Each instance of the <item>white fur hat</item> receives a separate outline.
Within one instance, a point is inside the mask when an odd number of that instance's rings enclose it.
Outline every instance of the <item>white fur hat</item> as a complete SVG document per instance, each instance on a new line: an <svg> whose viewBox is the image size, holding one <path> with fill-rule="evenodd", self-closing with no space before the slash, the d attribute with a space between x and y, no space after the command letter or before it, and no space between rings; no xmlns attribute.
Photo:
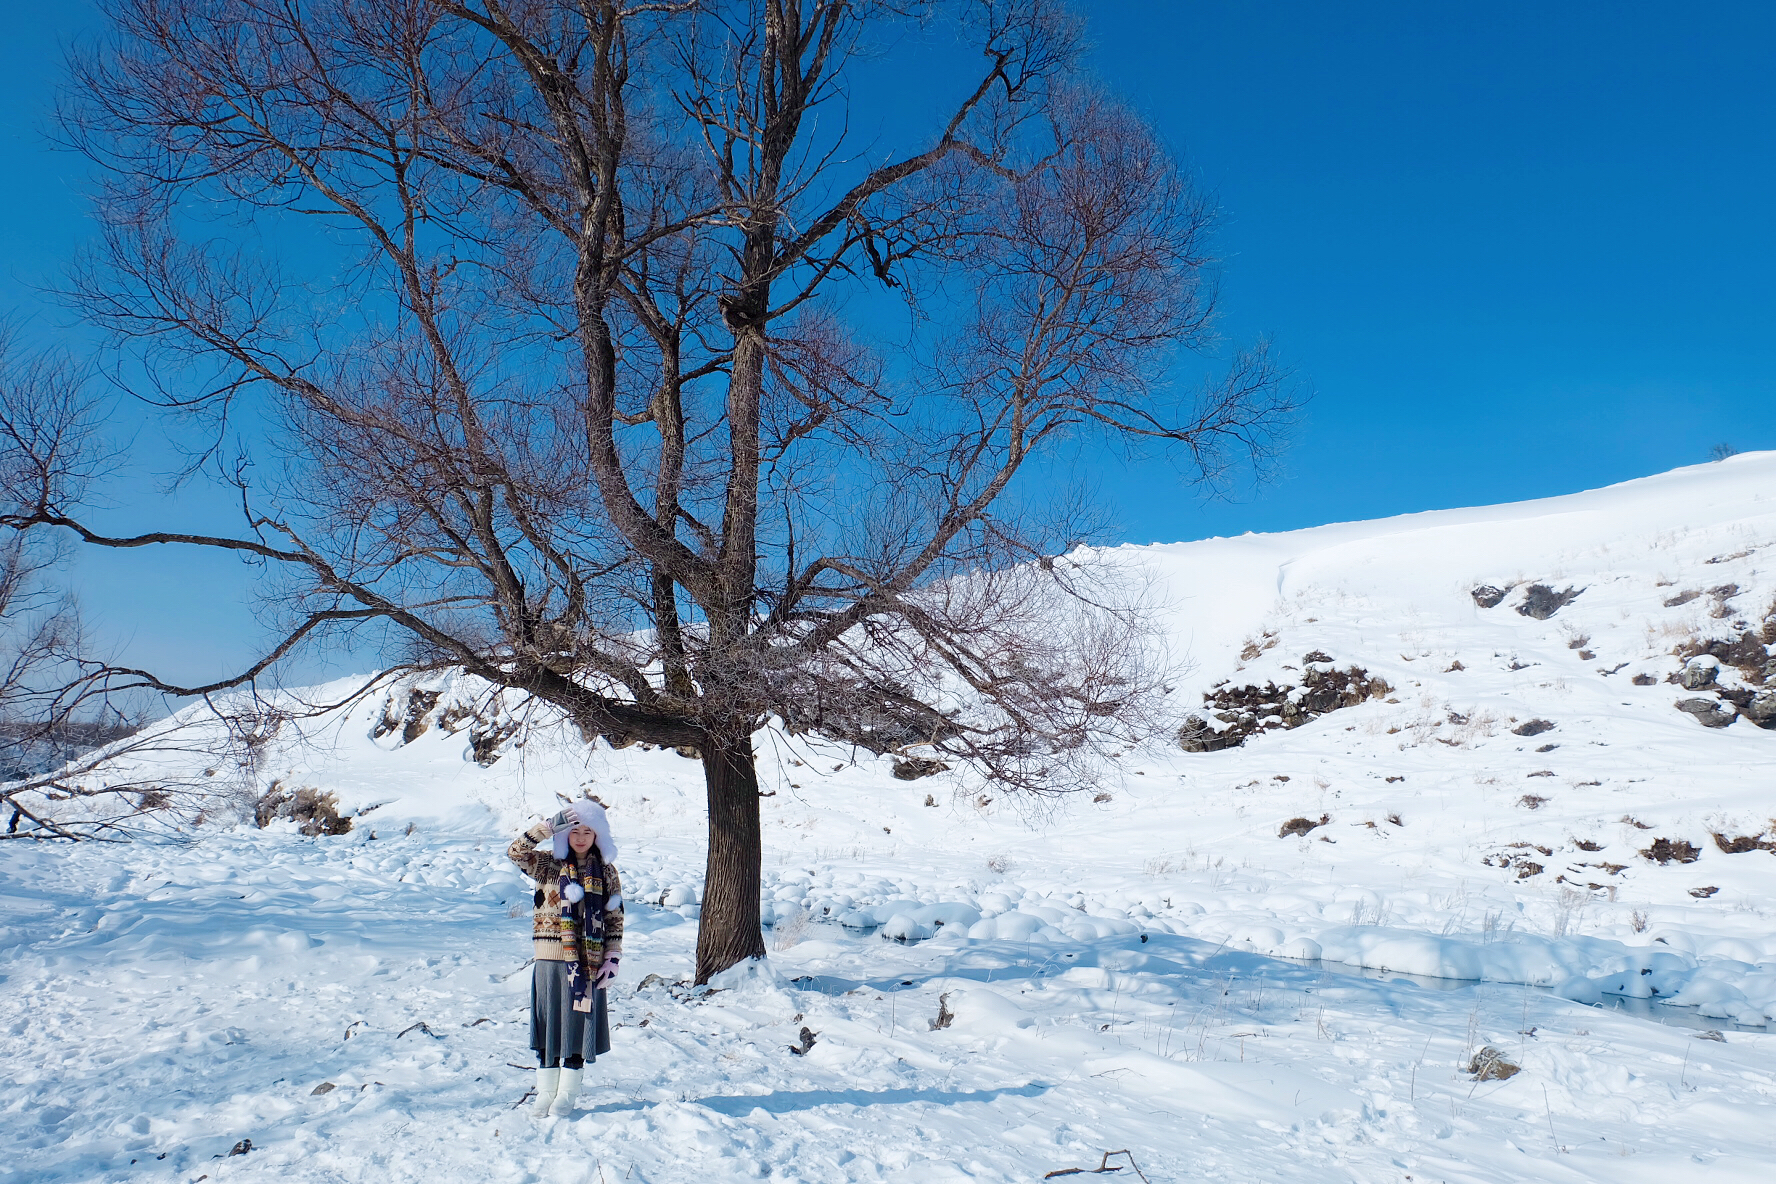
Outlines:
<svg viewBox="0 0 1776 1184"><path fill-rule="evenodd" d="M596 846L604 863L616 863L617 853L604 807L595 801L583 800L571 804L552 819L553 840L552 844L554 859L565 860L569 856L568 833L576 825L585 825L593 831Z"/></svg>

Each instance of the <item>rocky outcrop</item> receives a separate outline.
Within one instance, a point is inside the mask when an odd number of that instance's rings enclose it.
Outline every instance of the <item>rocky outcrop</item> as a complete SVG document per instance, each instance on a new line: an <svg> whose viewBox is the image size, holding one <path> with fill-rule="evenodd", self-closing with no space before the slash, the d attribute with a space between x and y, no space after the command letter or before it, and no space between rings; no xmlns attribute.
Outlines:
<svg viewBox="0 0 1776 1184"><path fill-rule="evenodd" d="M1189 752L1212 752L1241 745L1250 736L1264 731L1294 729L1332 711L1388 696L1394 688L1357 665L1338 669L1329 656L1316 650L1303 658L1304 673L1301 684L1278 686L1274 681L1259 685L1232 686L1224 684L1204 694L1204 711L1190 716L1178 732L1179 745Z"/></svg>
<svg viewBox="0 0 1776 1184"><path fill-rule="evenodd" d="M1772 657L1767 646L1758 633L1746 630L1737 638L1703 639L1681 647L1676 652L1676 656L1686 659L1686 667L1702 658L1713 658L1717 666L1731 666L1750 682L1761 683L1766 677L1766 669L1772 664Z"/></svg>
<svg viewBox="0 0 1776 1184"><path fill-rule="evenodd" d="M1698 691L1716 684L1720 666L1719 660L1711 655L1703 655L1689 660L1677 676L1678 683L1686 690Z"/></svg>
<svg viewBox="0 0 1776 1184"><path fill-rule="evenodd" d="M1490 585L1482 585L1473 589L1470 594L1477 606L1483 609L1494 608L1504 600L1508 593L1509 587L1502 588Z"/></svg>
<svg viewBox="0 0 1776 1184"><path fill-rule="evenodd" d="M1733 706L1718 699L1696 697L1687 699L1678 700L1675 704L1678 710L1691 715L1704 727L1717 728L1728 726L1737 718L1738 711Z"/></svg>
<svg viewBox="0 0 1776 1184"><path fill-rule="evenodd" d="M435 728L445 735L455 735L466 728L469 736L469 757L484 768L495 764L517 738L522 730L522 723L505 711L502 696L482 694L464 699L439 690L397 686L386 696L378 720L370 732L377 740L399 731L398 746L412 743Z"/></svg>
<svg viewBox="0 0 1776 1184"><path fill-rule="evenodd" d="M1776 679L1776 659L1770 654L1771 639L1776 637L1776 616L1765 622L1761 633L1745 629L1737 637L1697 639L1675 649L1674 654L1685 661L1683 667L1666 680L1690 691L1713 691L1715 698L1694 697L1677 701L1677 708L1695 717L1704 727L1723 728L1741 715L1754 725L1767 730L1776 730L1776 689L1770 686ZM1730 673L1731 681L1721 680Z"/></svg>
<svg viewBox="0 0 1776 1184"><path fill-rule="evenodd" d="M1748 702L1739 709L1748 721L1763 729L1776 730L1776 691L1765 691L1752 695Z"/></svg>

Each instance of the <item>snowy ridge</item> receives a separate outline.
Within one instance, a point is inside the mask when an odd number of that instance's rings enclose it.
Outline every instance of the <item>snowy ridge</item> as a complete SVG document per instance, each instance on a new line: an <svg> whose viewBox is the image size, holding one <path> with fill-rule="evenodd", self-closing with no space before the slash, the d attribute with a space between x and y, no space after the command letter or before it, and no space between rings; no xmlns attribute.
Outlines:
<svg viewBox="0 0 1776 1184"><path fill-rule="evenodd" d="M13 1066L0 1109L21 1156L0 1180L239 1179L1026 1180L1128 1146L1150 1180L1763 1180L1776 1146L1776 905L1776 736L1747 712L1765 686L1744 637L1776 643L1776 455L1765 452L1564 498L1114 552L1168 589L1171 644L1194 664L1174 693L1208 717L1229 687L1300 686L1311 654L1383 679L1392 692L1215 752L1186 752L1169 736L1128 752L1087 792L1035 813L961 780L895 780L885 759L761 732L771 970L704 999L685 992L701 883L701 772L671 751L587 749L558 722L512 730L525 708L457 679L400 688L287 728L233 769L248 799L274 783L335 793L353 831L308 839L291 823L207 827L187 842L12 850L0 892L6 919L0 1050ZM508 1107L523 1091L527 887L499 854L525 820L587 790L611 807L631 910L614 1055L591 1072L580 1118L539 1128ZM1626 998L1671 1001L1689 1029L1583 1005ZM1523 1072L1479 1084L1463 1069L1488 1044ZM1356 967L1484 982L1454 990L1356 975ZM1518 611L1535 585L1577 594L1544 620ZM1714 728L1676 704L1700 697L1731 721ZM1506 593L1490 608L1470 594L1486 585Z"/></svg>

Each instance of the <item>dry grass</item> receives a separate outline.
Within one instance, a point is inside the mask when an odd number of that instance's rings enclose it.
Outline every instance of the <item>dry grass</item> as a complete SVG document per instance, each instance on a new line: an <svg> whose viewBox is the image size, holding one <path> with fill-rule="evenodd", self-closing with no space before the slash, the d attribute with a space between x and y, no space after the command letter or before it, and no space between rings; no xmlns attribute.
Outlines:
<svg viewBox="0 0 1776 1184"><path fill-rule="evenodd" d="M813 922L813 914L807 910L803 910L790 917L775 924L772 930L772 951L781 953L790 949L805 939Z"/></svg>

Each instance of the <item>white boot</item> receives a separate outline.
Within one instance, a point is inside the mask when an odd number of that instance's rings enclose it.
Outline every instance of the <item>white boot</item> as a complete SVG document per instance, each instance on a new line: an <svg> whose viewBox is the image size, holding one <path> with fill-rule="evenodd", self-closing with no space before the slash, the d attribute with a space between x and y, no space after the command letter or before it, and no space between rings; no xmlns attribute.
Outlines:
<svg viewBox="0 0 1776 1184"><path fill-rule="evenodd" d="M558 1068L538 1068L536 1074L535 1098L530 1109L534 1117L546 1117L557 1094L562 1071Z"/></svg>
<svg viewBox="0 0 1776 1184"><path fill-rule="evenodd" d="M550 1116L561 1117L571 1115L575 1108L582 1081L583 1069L564 1068L560 1070L558 1088L549 1110Z"/></svg>

